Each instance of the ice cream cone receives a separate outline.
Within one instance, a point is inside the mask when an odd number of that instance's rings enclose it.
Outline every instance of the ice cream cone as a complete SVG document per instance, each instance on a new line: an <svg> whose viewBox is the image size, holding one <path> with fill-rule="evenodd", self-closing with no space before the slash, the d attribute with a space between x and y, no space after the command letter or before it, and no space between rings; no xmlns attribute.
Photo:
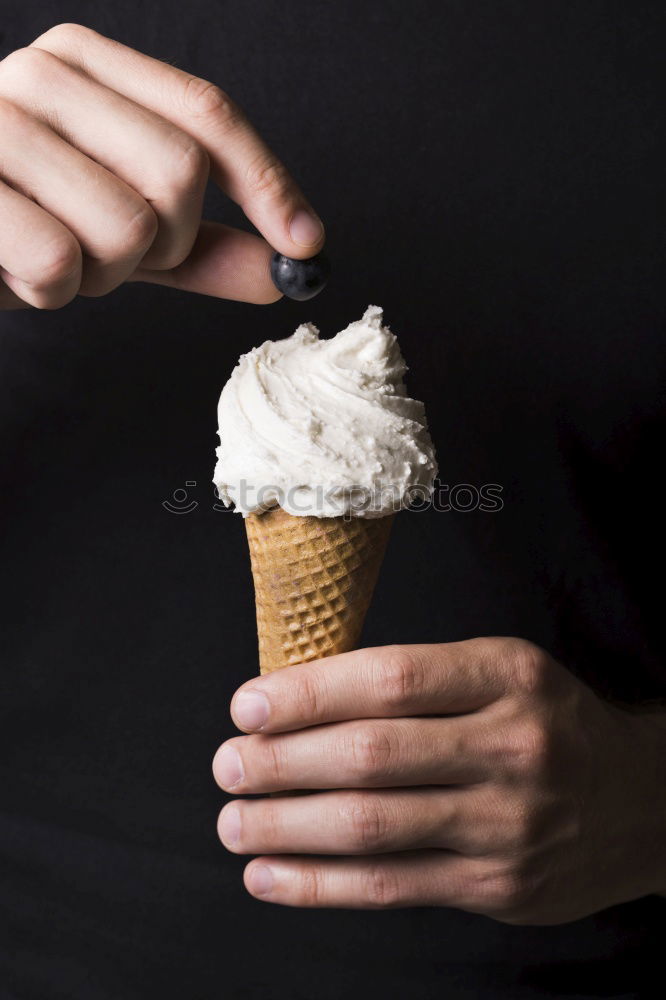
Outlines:
<svg viewBox="0 0 666 1000"><path fill-rule="evenodd" d="M278 507L265 513L248 516L245 521L250 551L255 591L260 668L262 674L290 665L325 657L357 648L363 625L381 565L393 520L393 513L379 518L294 516Z"/></svg>

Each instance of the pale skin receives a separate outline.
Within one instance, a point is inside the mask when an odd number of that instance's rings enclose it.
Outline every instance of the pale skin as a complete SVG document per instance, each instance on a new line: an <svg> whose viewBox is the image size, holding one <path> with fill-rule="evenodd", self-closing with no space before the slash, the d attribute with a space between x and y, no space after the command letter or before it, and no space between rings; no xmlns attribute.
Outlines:
<svg viewBox="0 0 666 1000"><path fill-rule="evenodd" d="M311 794L232 800L221 811L217 830L224 845L234 853L259 855L245 867L245 888L258 899L291 906L373 908L424 906L456 907L515 924L554 924L575 920L609 906L666 890L666 712L631 711L606 703L541 649L521 638L480 638L458 643L371 648L294 666L248 681L235 694L230 707L234 723L247 734L227 740L218 750L212 766L217 783L229 793L266 795L293 789L315 789Z"/></svg>
<svg viewBox="0 0 666 1000"><path fill-rule="evenodd" d="M78 24L60 24L0 61L0 309L59 309L77 296L103 296L126 281L146 281L213 296L266 304L281 298L270 279L269 264L272 249L298 259L314 256L324 244L324 227L287 170L265 143L233 100L215 84L136 51ZM260 236L201 218L204 191L209 177L241 208Z"/></svg>

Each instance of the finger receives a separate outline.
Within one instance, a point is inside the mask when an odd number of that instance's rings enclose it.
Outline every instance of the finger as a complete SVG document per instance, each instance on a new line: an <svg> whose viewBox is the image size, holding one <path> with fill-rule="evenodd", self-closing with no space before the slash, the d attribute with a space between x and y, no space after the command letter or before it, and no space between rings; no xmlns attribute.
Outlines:
<svg viewBox="0 0 666 1000"><path fill-rule="evenodd" d="M460 850L465 844L465 834L470 818L465 808L466 792L437 788L379 790L337 791L301 796L234 801L223 807L218 822L218 833L223 844L231 851L241 854L286 853L330 854L379 854L411 849L430 848Z"/></svg>
<svg viewBox="0 0 666 1000"><path fill-rule="evenodd" d="M150 242L143 252L147 266L168 268L177 265L187 256L197 234L208 171L208 159L204 150L176 126L80 73L50 53L36 47L15 51L0 64L0 89L5 98L34 118L41 120L73 146L123 182L129 197L135 201L140 197L157 216L157 228L152 230Z"/></svg>
<svg viewBox="0 0 666 1000"><path fill-rule="evenodd" d="M233 738L220 746L213 763L213 771L220 788L236 793L265 793L287 789L356 788L473 783L485 780L488 768L486 745L490 741L475 715L460 718L438 719L356 720L273 736L254 735Z"/></svg>
<svg viewBox="0 0 666 1000"><path fill-rule="evenodd" d="M467 900L465 885L472 862L453 853L442 851L417 851L371 857L316 859L308 857L288 857L272 855L255 859L249 863L244 872L245 886L252 895L261 900L292 906L379 909L413 906L464 906Z"/></svg>
<svg viewBox="0 0 666 1000"><path fill-rule="evenodd" d="M324 244L323 226L288 171L272 152L238 107L226 94L210 83L136 51L80 25L65 24L54 27L34 41L33 46L49 51L111 89L172 122L199 142L209 155L213 179L243 210L272 247L291 258L307 258L318 252Z"/></svg>
<svg viewBox="0 0 666 1000"><path fill-rule="evenodd" d="M0 100L0 129L5 137L0 150L0 172L9 182L35 201L69 230L71 243L77 241L84 255L83 274L79 270L80 293L86 295L102 295L118 286L133 272L154 238L157 222L149 205L129 186L60 138L47 126L10 102ZM24 244L30 245L30 233L24 229L15 240L16 254Z"/></svg>
<svg viewBox="0 0 666 1000"><path fill-rule="evenodd" d="M503 648L498 648L505 640L475 639L470 641L442 644L377 647L359 650L304 664L294 665L247 682L234 695L231 705L232 718L238 727L247 731L276 732L306 727L326 722L363 717L381 717L469 712L487 705L505 693L506 681L501 668Z"/></svg>
<svg viewBox="0 0 666 1000"><path fill-rule="evenodd" d="M0 299L3 308L18 308L21 302L42 309L53 309L61 307L76 296L81 278L81 250L75 238L61 223L42 208L0 180L0 277L4 285Z"/></svg>
<svg viewBox="0 0 666 1000"><path fill-rule="evenodd" d="M196 293L258 304L267 304L278 300L282 295L274 286L270 277L270 262L272 251L265 241L251 234L219 224L205 221L201 225L198 237L188 257L182 264L170 270L155 271L141 265L128 280L165 285Z"/></svg>

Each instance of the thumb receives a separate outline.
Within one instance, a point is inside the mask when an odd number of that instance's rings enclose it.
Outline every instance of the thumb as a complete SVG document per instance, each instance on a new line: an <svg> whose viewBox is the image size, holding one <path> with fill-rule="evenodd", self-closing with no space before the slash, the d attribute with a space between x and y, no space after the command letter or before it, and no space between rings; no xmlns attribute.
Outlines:
<svg viewBox="0 0 666 1000"><path fill-rule="evenodd" d="M148 282L215 297L257 304L269 304L281 298L281 294L273 284L270 274L270 263L273 250L263 239L252 234L210 221L203 221L189 256L177 266L168 270L154 270L140 267L126 280Z"/></svg>

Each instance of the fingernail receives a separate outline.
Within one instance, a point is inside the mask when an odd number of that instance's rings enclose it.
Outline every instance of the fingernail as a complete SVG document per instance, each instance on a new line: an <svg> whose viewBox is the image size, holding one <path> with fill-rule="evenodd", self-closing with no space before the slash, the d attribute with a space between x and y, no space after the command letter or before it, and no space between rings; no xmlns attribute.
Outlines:
<svg viewBox="0 0 666 1000"><path fill-rule="evenodd" d="M301 246L306 247L314 246L319 242L323 233L323 225L320 219L313 213L305 209L299 209L294 215L291 220L289 228L290 236L293 242Z"/></svg>
<svg viewBox="0 0 666 1000"><path fill-rule="evenodd" d="M264 896L270 894L274 884L274 878L271 869L264 865L256 865L251 868L247 876L249 888L253 895Z"/></svg>
<svg viewBox="0 0 666 1000"><path fill-rule="evenodd" d="M268 718L270 705L266 696L258 692L248 691L239 693L234 701L233 716L241 729L256 730L264 726Z"/></svg>
<svg viewBox="0 0 666 1000"><path fill-rule="evenodd" d="M216 774L219 781L222 786L228 789L232 788L242 780L243 776L243 770L241 758L234 748L226 746L220 752L216 766Z"/></svg>
<svg viewBox="0 0 666 1000"><path fill-rule="evenodd" d="M222 812L219 827L219 832L221 840L228 845L233 845L239 841L241 825L240 810L235 806L228 806Z"/></svg>

